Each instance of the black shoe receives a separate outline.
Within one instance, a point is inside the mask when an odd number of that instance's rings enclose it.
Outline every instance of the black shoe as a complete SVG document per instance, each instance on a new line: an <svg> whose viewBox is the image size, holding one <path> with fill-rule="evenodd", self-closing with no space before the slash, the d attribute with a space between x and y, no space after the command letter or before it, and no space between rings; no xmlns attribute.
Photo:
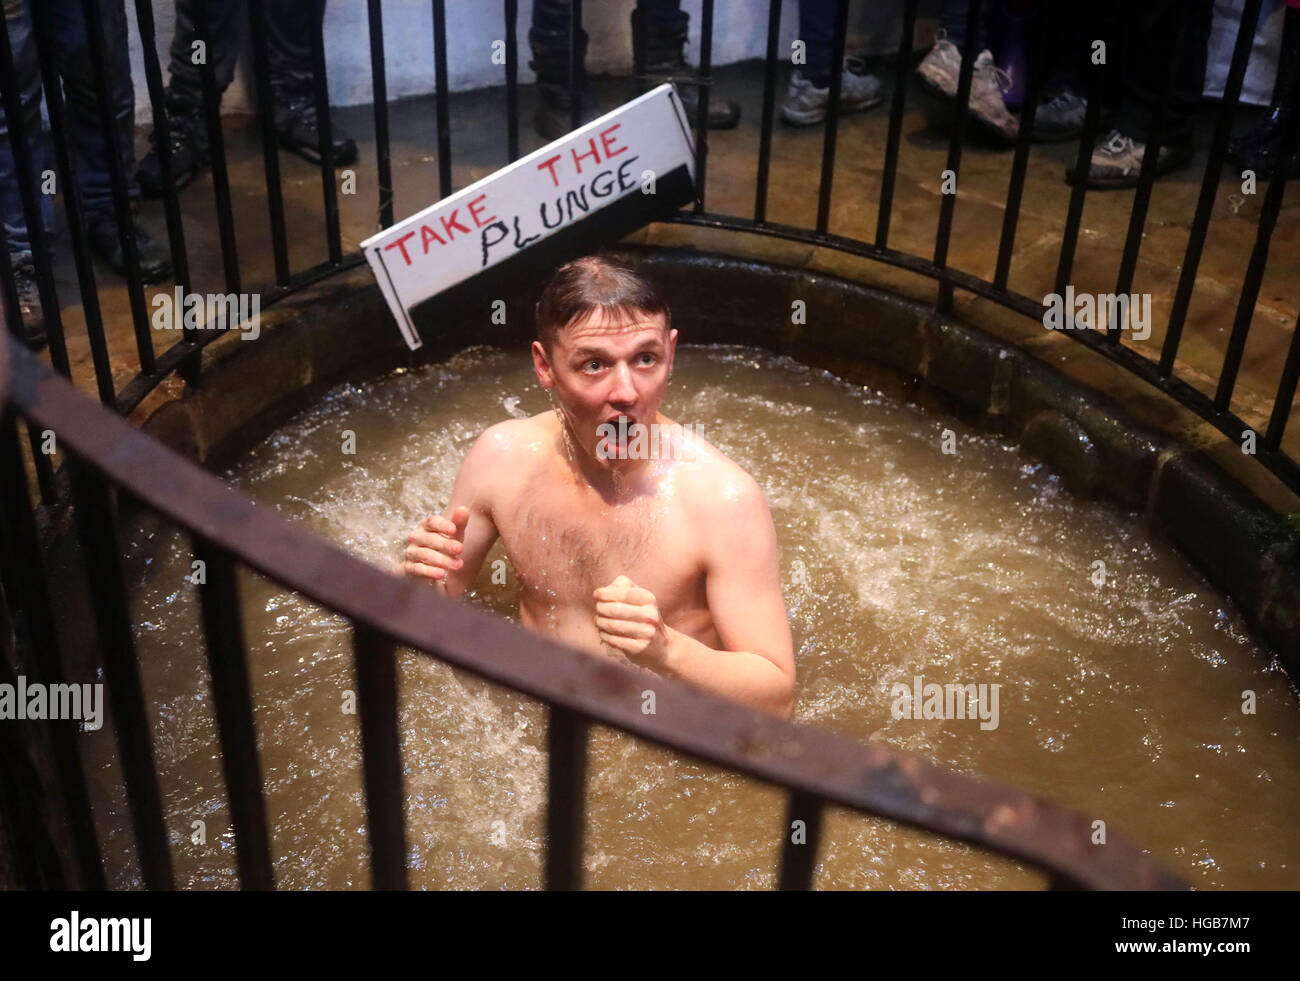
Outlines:
<svg viewBox="0 0 1300 981"><path fill-rule="evenodd" d="M558 139L572 131L571 94L567 86L560 86L538 83L538 98L534 120L537 133L549 141ZM579 111L579 127L601 116L589 90L581 87L577 92Z"/></svg>
<svg viewBox="0 0 1300 981"><path fill-rule="evenodd" d="M320 137L314 97L309 91L282 97L276 104L274 112L274 124L280 147L295 153L314 164L321 164ZM332 161L335 167L354 163L358 157L357 145L339 130L337 124L332 124L331 129Z"/></svg>
<svg viewBox="0 0 1300 981"><path fill-rule="evenodd" d="M631 12L634 53L644 52L645 73L650 76L690 76L696 73L686 61L683 54L689 31L689 14L678 10L671 27L656 26L652 21L647 28L640 10L635 7ZM741 109L736 101L711 97L708 104L706 124L709 129L730 129L738 125ZM689 124L693 126L698 118L698 90L694 85L684 83L675 85Z"/></svg>
<svg viewBox="0 0 1300 981"><path fill-rule="evenodd" d="M176 190L182 189L210 165L210 155L202 120L196 115L179 113L173 116L169 111L169 141L171 171ZM157 143L157 129L150 136L151 148L137 167L137 180L144 194L151 197L162 197L165 192Z"/></svg>
<svg viewBox="0 0 1300 981"><path fill-rule="evenodd" d="M125 276L127 269L121 244L118 224L114 215L107 212L94 212L86 216L88 235L93 250L119 274ZM172 272L170 256L166 248L152 239L144 230L137 216L133 222L135 240L142 282L155 283L166 279Z"/></svg>
<svg viewBox="0 0 1300 981"><path fill-rule="evenodd" d="M47 339L44 324L44 316L36 283L33 257L29 251L10 255L10 262L18 297L21 320L21 339L33 350L38 350L46 345Z"/></svg>

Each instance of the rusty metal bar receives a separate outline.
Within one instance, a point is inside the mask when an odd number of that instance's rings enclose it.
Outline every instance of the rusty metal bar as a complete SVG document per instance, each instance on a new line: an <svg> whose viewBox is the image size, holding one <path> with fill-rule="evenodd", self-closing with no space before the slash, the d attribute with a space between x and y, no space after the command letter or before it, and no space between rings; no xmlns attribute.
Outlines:
<svg viewBox="0 0 1300 981"><path fill-rule="evenodd" d="M548 766L547 847L544 878L546 890L572 890L582 887L581 861L583 830L587 724L584 718L560 705L552 704L548 732Z"/></svg>
<svg viewBox="0 0 1300 981"><path fill-rule="evenodd" d="M203 581L199 588L202 618L215 712L222 750L222 762L234 833L241 888L248 890L269 890L274 888L260 763L256 740L256 732L235 571L228 555L213 543L197 536L194 541L194 554L203 564Z"/></svg>
<svg viewBox="0 0 1300 981"><path fill-rule="evenodd" d="M815 864L821 829L823 808L821 799L814 795L799 791L792 791L789 796L778 884L778 888L783 891L805 891L812 889Z"/></svg>
<svg viewBox="0 0 1300 981"><path fill-rule="evenodd" d="M395 647L392 638L361 623L354 622L354 660L358 691L358 708L362 739L363 761L372 862L372 887L384 890L407 890L403 784L400 751Z"/></svg>

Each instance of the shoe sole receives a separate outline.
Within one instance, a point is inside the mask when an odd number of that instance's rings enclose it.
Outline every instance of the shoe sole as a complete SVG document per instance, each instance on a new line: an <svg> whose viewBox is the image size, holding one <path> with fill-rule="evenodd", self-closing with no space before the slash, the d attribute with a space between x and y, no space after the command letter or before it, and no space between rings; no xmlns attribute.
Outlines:
<svg viewBox="0 0 1300 981"><path fill-rule="evenodd" d="M783 106L781 112L781 117L784 122L794 126L808 126L815 125L824 121L827 115L826 110L811 110L807 111L791 110ZM865 111L881 105L885 100L883 95L860 104L841 104L840 110L841 114Z"/></svg>

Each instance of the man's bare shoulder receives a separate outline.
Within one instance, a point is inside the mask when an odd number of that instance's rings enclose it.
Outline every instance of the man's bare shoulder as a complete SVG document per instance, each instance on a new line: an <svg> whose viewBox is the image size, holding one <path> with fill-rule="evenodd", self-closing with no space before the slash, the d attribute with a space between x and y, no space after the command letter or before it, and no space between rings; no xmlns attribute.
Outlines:
<svg viewBox="0 0 1300 981"><path fill-rule="evenodd" d="M742 524L767 512L766 500L758 483L747 471L706 439L697 431L685 430L683 434L684 445L683 462L678 464L681 482L692 512L704 521L706 527L717 530L734 529L737 522Z"/></svg>
<svg viewBox="0 0 1300 981"><path fill-rule="evenodd" d="M461 476L486 493L492 488L504 486L502 478L505 474L519 475L529 469L524 461L528 459L540 460L550 452L554 441L554 421L552 413L544 412L532 417L508 419L490 426L479 435L461 464Z"/></svg>

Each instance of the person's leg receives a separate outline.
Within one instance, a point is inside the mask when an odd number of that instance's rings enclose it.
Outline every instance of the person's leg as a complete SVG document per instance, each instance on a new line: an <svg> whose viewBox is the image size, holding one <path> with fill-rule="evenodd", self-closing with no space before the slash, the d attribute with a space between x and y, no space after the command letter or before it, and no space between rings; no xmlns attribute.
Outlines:
<svg viewBox="0 0 1300 981"><path fill-rule="evenodd" d="M324 19L325 0L268 0L266 7L268 62L273 104L273 118L281 146L315 163L320 161L320 136L314 89L314 72L312 66L313 37ZM331 121L332 162L336 165L348 165L357 159L357 145Z"/></svg>
<svg viewBox="0 0 1300 981"><path fill-rule="evenodd" d="M1283 29L1275 82L1268 113L1257 124L1230 140L1227 159L1241 170L1253 170L1259 179L1271 179L1275 174L1281 151L1279 144L1284 126L1300 108L1300 0L1288 0L1283 22ZM1288 180L1300 176L1300 152L1286 167Z"/></svg>
<svg viewBox="0 0 1300 981"><path fill-rule="evenodd" d="M18 179L10 126L0 105L0 209L22 324L22 337L34 349L45 343L44 317L36 284L32 239L26 221ZM5 23L14 67L14 80L20 106L19 127L22 131L24 147L35 180L49 167L48 144L42 135L40 112L41 80L30 14L24 0L4 0ZM38 194L43 229L48 232L52 224L52 209L50 195Z"/></svg>
<svg viewBox="0 0 1300 981"><path fill-rule="evenodd" d="M208 64L212 66L218 94L223 95L235 75L240 33L239 22L242 4L237 0L175 0L175 30L169 50L169 76L168 87L169 117L186 114L197 115L202 112L203 104L199 53L202 52ZM206 45L203 49L196 47L202 39L197 19L201 12L207 18Z"/></svg>
<svg viewBox="0 0 1300 981"><path fill-rule="evenodd" d="M35 39L26 0L4 0L5 20L14 67L15 85L21 109L20 125L32 171L37 180L50 165L47 141L43 138L40 112L41 82ZM32 245L25 218L9 126L0 104L0 209L10 254L31 253ZM38 194L45 230L52 226L52 208L50 196Z"/></svg>
<svg viewBox="0 0 1300 981"><path fill-rule="evenodd" d="M1133 43L1123 53L1120 65L1121 101L1114 127L1126 136L1144 144L1158 141L1165 146L1189 144L1193 137L1193 122L1202 94L1213 5L1212 0L1149 0L1145 3L1125 5L1126 30ZM1155 120L1169 84L1171 70L1174 77L1169 101L1165 108L1160 133L1154 132Z"/></svg>
<svg viewBox="0 0 1300 981"><path fill-rule="evenodd" d="M835 5L827 0L799 0L799 39L805 43L805 64L799 68L800 74L818 88L828 88L832 70L831 63L834 27Z"/></svg>
<svg viewBox="0 0 1300 981"><path fill-rule="evenodd" d="M129 64L126 15L122 0L95 0L107 58L102 79L95 70L90 35L80 0L47 0L53 23L54 51L65 93L67 128L76 163L78 185L91 245L117 272L125 271L125 259L118 233L118 218L114 209L111 175L114 154L131 199L139 198L135 178L134 143L134 93ZM153 241L135 221L135 240L142 275L147 283L161 279L170 274L170 259L165 249ZM100 110L100 93L106 86L113 118L105 126Z"/></svg>
<svg viewBox="0 0 1300 981"><path fill-rule="evenodd" d="M635 61L644 64L647 73L653 75L691 75L695 70L684 60L683 49L689 34L689 15L680 9L680 0L637 0L631 19ZM706 123L709 129L724 129L734 127L738 122L741 108L734 101L710 97ZM689 122L694 123L698 114L698 91L693 85L684 84L676 86Z"/></svg>
<svg viewBox="0 0 1300 981"><path fill-rule="evenodd" d="M528 37L533 57L530 66L536 74L538 98L535 120L536 129L543 137L553 140L570 131L571 103L569 70L570 56L570 5L568 0L534 0L532 21ZM598 115L586 85L585 58L589 35L579 26L577 35L578 71L576 86L580 122L588 122Z"/></svg>
<svg viewBox="0 0 1300 981"><path fill-rule="evenodd" d="M233 79L238 55L240 1L231 0L175 0L175 29L169 51L169 80L165 93L172 178L177 189L183 188L208 166L210 159L207 130L204 115L201 76L201 59L211 66L219 99ZM150 136L151 148L140 162L137 179L144 193L158 197L165 193L155 131ZM202 14L206 19L206 31L200 31L197 19Z"/></svg>
<svg viewBox="0 0 1300 981"><path fill-rule="evenodd" d="M782 120L792 125L813 125L823 121L829 110L829 85L836 67L832 65L836 6L833 0L800 0L798 37L805 43L805 64L794 67L781 109ZM866 72L861 62L853 71L848 66L856 61L846 56L844 65L839 67L841 81L840 112L864 111L883 102L883 86L879 78Z"/></svg>

